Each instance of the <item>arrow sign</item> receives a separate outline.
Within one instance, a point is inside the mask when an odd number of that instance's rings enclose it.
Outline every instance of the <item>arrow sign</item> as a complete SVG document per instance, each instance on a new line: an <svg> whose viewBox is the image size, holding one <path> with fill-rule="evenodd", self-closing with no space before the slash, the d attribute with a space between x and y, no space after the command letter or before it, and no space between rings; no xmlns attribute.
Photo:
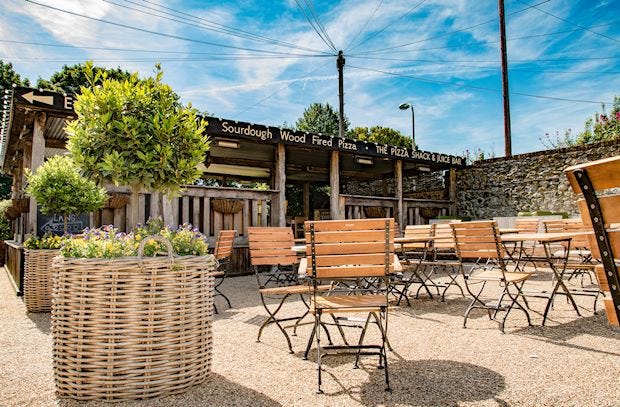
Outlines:
<svg viewBox="0 0 620 407"><path fill-rule="evenodd" d="M22 95L22 97L28 101L31 105L34 101L54 106L54 97L52 96L48 96L34 95L33 91L31 91L27 93Z"/></svg>

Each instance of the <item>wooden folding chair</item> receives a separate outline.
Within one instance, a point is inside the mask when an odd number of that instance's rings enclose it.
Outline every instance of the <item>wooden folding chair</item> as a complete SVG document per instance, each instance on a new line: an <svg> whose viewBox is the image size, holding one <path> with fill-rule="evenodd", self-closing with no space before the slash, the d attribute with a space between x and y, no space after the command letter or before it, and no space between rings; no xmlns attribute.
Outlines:
<svg viewBox="0 0 620 407"><path fill-rule="evenodd" d="M218 235L213 254L218 262L218 268L216 276L216 283L214 287L216 297L217 296L221 296L227 303L230 309L232 306L230 300L225 294L223 294L219 288L230 272L232 264L232 257L234 241L236 230L221 230ZM217 313L217 307L214 305L215 312Z"/></svg>
<svg viewBox="0 0 620 407"><path fill-rule="evenodd" d="M403 271L394 273L392 277L392 292L397 298L397 306L404 298L409 306L411 305L407 294L412 284L420 284L416 298L418 298L420 288L424 288L432 300L433 297L427 284L428 277L422 272L422 261L428 261L432 256L432 243L430 239L433 235L435 226L434 224L428 225L406 225L403 238L429 238L428 241L413 242L396 245L395 248L403 266Z"/></svg>
<svg viewBox="0 0 620 407"><path fill-rule="evenodd" d="M390 276L394 269L394 219L357 219L355 220L343 220L306 222L305 228L307 248L308 276L314 288L310 308L315 318L313 336L317 339L318 391L321 392L322 376L322 358L327 355L336 354L356 354L355 366L358 366L360 355L379 355L379 367L384 368L386 389L390 391L388 365L386 354L388 304ZM321 341L321 334L319 328L323 323L322 318L323 314L339 315L353 313L368 313L357 344L353 345L348 344L324 346ZM335 289L327 294L321 292L319 288L322 281L340 281L358 280L358 284L356 290L339 292ZM374 320L379 328L381 342L377 344L365 344L364 340L368 326ZM367 284L367 280L372 280L374 284Z"/></svg>
<svg viewBox="0 0 620 407"><path fill-rule="evenodd" d="M460 269L465 281L465 287L472 300L465 313L463 327L466 327L468 317L471 311L478 308L486 310L490 319L499 322L500 331L504 332L505 322L510 312L515 306L524 312L530 326L531 322L529 314L525 307L519 302L519 297L523 298L522 286L532 273L507 271L504 259L504 248L500 241L497 226L494 221L475 221L450 224L456 245L456 251L460 261ZM498 297L490 301L482 297L486 287L489 282L500 284L501 289ZM472 268L466 273L464 262L475 262ZM497 320L500 310L505 312L503 319ZM475 291L473 287L479 284L480 288ZM507 295L509 301L503 301Z"/></svg>
<svg viewBox="0 0 620 407"><path fill-rule="evenodd" d="M302 319L308 315L308 311L301 315L281 318L279 314L285 302L290 296L299 295L302 301L308 307L304 296L312 292L314 288L306 284L298 284L298 266L299 260L296 253L292 251L294 240L292 229L288 227L248 227L248 238L251 264L254 269L259 289L261 301L268 314L267 318L259 329L256 342L260 342L261 335L266 326L273 323L279 328L286 340L290 353L293 353L292 345L286 329L292 328L296 329ZM279 301L274 307L267 304L267 299L275 299ZM281 322L295 320L296 324L284 327ZM319 289L328 290L331 286L318 286Z"/></svg>
<svg viewBox="0 0 620 407"><path fill-rule="evenodd" d="M613 325L620 326L620 274L618 270L620 263L620 196L617 192L616 188L620 187L620 155L567 168L565 171L574 192L582 194L577 201L582 220L586 227L593 228L594 234L589 235L591 252L594 258L600 259L601 263L595 266L595 272L600 288L605 295L604 301L608 322Z"/></svg>

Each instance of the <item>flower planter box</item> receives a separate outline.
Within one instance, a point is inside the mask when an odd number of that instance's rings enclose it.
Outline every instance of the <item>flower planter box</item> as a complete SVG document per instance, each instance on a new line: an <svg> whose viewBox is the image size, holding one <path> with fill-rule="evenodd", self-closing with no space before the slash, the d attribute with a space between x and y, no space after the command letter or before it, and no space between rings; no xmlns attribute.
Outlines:
<svg viewBox="0 0 620 407"><path fill-rule="evenodd" d="M83 400L97 399L111 401L148 398L179 393L205 380L211 370L214 271L217 263L212 255L203 256L129 257L114 259L82 259L58 257L54 260L54 283L52 315L53 355L57 396Z"/></svg>
<svg viewBox="0 0 620 407"><path fill-rule="evenodd" d="M24 293L24 300L27 311L36 313L43 312L50 312L52 300L52 262L54 257L58 255L58 250L42 249L25 249L24 254L24 282L23 287Z"/></svg>

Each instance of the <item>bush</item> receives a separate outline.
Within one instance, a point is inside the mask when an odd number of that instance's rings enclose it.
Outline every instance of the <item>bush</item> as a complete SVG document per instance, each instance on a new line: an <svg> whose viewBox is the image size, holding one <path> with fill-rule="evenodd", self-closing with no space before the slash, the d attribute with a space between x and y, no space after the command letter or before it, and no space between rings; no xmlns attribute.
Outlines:
<svg viewBox="0 0 620 407"><path fill-rule="evenodd" d="M12 235L11 222L6 216L6 211L12 204L12 200L9 199L0 201L0 240L9 240L13 237Z"/></svg>

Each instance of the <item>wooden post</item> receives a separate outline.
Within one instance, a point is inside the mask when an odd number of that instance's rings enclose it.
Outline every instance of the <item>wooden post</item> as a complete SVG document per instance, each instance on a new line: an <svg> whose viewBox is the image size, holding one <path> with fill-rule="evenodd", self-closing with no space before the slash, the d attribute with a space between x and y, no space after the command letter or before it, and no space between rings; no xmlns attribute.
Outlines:
<svg viewBox="0 0 620 407"><path fill-rule="evenodd" d="M330 163L330 211L331 219L342 219L339 209L339 197L340 193L339 184L339 152L335 150L331 152Z"/></svg>
<svg viewBox="0 0 620 407"><path fill-rule="evenodd" d="M504 5L504 0L498 0L498 4L500 25L500 47L501 57L502 87L504 116L504 132L505 152L505 156L509 158L512 154L511 145L511 127L510 112L509 95L508 72L508 66L506 46L505 18Z"/></svg>
<svg viewBox="0 0 620 407"><path fill-rule="evenodd" d="M310 184L306 182L306 183L303 184L303 216L308 219L309 219L310 209Z"/></svg>
<svg viewBox="0 0 620 407"><path fill-rule="evenodd" d="M162 205L163 219L165 224L170 226L176 229L173 212L173 207L172 200L177 198L171 198L167 196L162 195Z"/></svg>
<svg viewBox="0 0 620 407"><path fill-rule="evenodd" d="M453 167L449 170L448 189L448 198L450 202L450 206L449 211L450 216L456 216L456 211L457 213L456 206L457 206L456 201L456 171Z"/></svg>
<svg viewBox="0 0 620 407"><path fill-rule="evenodd" d="M150 195L150 217L155 218L160 217L162 216L161 211L161 193L157 191L152 191Z"/></svg>
<svg viewBox="0 0 620 407"><path fill-rule="evenodd" d="M46 121L46 114L43 112L36 112L34 119L33 137L31 149L31 155L29 164L32 171L34 171L44 162L45 142L44 136ZM31 233L36 236L37 232L37 203L35 199L31 197L29 205L28 222L26 233Z"/></svg>
<svg viewBox="0 0 620 407"><path fill-rule="evenodd" d="M276 200L272 202L272 226L286 226L285 194L285 185L286 181L285 168L286 161L284 144L279 143L276 147L275 168L274 187L278 192Z"/></svg>
<svg viewBox="0 0 620 407"><path fill-rule="evenodd" d="M403 222L404 222L403 206L403 193L402 160L396 160L394 164L394 170L395 192L395 197L397 200L397 208L396 220L400 229L403 230L405 226Z"/></svg>

